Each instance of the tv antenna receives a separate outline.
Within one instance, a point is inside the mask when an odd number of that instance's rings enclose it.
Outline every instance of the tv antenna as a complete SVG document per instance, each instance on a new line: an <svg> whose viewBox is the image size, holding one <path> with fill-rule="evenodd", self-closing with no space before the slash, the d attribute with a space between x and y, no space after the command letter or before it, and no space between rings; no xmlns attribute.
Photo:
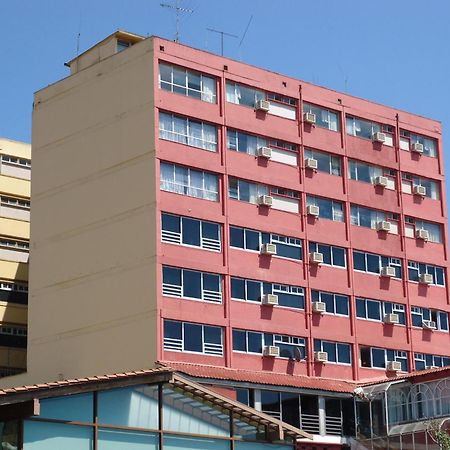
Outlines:
<svg viewBox="0 0 450 450"><path fill-rule="evenodd" d="M180 16L184 13L192 13L195 11L194 10L187 8L182 7L181 4L180 0L175 0L175 4L171 3L160 3L160 6L163 7L172 9L175 11L176 21L176 25L175 42L179 43L180 37L179 27L180 21Z"/></svg>
<svg viewBox="0 0 450 450"><path fill-rule="evenodd" d="M225 32L225 31L208 28L207 29L208 31L220 34L221 36L221 56L223 56L224 52L224 36L226 36L234 38L239 38L236 35Z"/></svg>

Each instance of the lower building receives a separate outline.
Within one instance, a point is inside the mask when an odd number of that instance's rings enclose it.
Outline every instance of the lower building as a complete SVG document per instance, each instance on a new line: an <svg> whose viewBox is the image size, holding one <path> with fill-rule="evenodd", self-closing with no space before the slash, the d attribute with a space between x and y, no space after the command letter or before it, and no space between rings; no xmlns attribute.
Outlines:
<svg viewBox="0 0 450 450"><path fill-rule="evenodd" d="M31 165L31 145L24 143L0 138L0 377L17 374L26 371L27 321L28 283L28 262L30 231L30 187Z"/></svg>

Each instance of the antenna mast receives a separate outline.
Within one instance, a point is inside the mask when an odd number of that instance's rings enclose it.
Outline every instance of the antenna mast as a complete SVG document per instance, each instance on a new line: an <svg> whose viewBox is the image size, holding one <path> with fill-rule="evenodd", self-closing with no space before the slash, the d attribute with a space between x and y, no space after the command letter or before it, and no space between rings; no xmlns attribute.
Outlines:
<svg viewBox="0 0 450 450"><path fill-rule="evenodd" d="M224 36L230 36L228 37L238 38L238 36L220 30L210 29L212 28L207 28L208 31L220 34L221 36L221 56L223 56L224 52Z"/></svg>
<svg viewBox="0 0 450 450"><path fill-rule="evenodd" d="M186 8L180 6L180 0L175 0L175 4L169 3L160 3L160 6L163 7L172 9L175 11L176 21L176 25L175 42L179 43L180 37L179 29L180 15L183 13L191 13L195 12L192 9Z"/></svg>

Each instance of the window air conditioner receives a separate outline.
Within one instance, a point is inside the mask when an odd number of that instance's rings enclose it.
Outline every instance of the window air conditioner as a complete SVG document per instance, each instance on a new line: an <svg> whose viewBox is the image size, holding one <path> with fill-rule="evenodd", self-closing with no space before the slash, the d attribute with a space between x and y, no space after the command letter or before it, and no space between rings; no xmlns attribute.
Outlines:
<svg viewBox="0 0 450 450"><path fill-rule="evenodd" d="M319 264L323 263L323 254L319 252L311 252L309 255L309 257L310 263L315 264Z"/></svg>
<svg viewBox="0 0 450 450"><path fill-rule="evenodd" d="M397 361L388 361L386 365L386 370L390 372L396 372L401 370L401 362Z"/></svg>
<svg viewBox="0 0 450 450"><path fill-rule="evenodd" d="M264 346L263 353L264 356L273 357L279 357L280 353L280 348L276 346Z"/></svg>
<svg viewBox="0 0 450 450"><path fill-rule="evenodd" d="M415 234L417 239L421 239L425 241L428 241L429 237L429 233L428 230L422 229L417 229Z"/></svg>
<svg viewBox="0 0 450 450"><path fill-rule="evenodd" d="M314 313L318 313L321 314L326 312L326 304L323 302L318 301L314 301L312 304L312 310Z"/></svg>
<svg viewBox="0 0 450 450"><path fill-rule="evenodd" d="M262 297L262 304L264 305L273 306L278 305L278 295L272 294L264 294Z"/></svg>
<svg viewBox="0 0 450 450"><path fill-rule="evenodd" d="M377 176L376 178L375 176L374 184L378 186L386 187L388 184L388 178L384 176Z"/></svg>
<svg viewBox="0 0 450 450"><path fill-rule="evenodd" d="M384 316L384 323L387 324L398 324L399 322L399 315L395 313L389 313Z"/></svg>
<svg viewBox="0 0 450 450"><path fill-rule="evenodd" d="M304 121L305 123L314 124L316 123L316 115L313 113L305 112L304 115Z"/></svg>
<svg viewBox="0 0 450 450"><path fill-rule="evenodd" d="M411 151L421 154L423 153L424 149L424 145L422 143L416 142L411 145Z"/></svg>
<svg viewBox="0 0 450 450"><path fill-rule="evenodd" d="M372 136L372 141L375 142L383 143L386 141L386 137L385 133L381 132L374 132Z"/></svg>
<svg viewBox="0 0 450 450"><path fill-rule="evenodd" d="M323 363L328 361L328 356L327 352L317 351L315 352L314 353L314 358L316 362L321 362Z"/></svg>
<svg viewBox="0 0 450 450"><path fill-rule="evenodd" d="M389 232L391 228L391 226L390 222L386 221L379 221L376 226L376 230L379 231Z"/></svg>
<svg viewBox="0 0 450 450"><path fill-rule="evenodd" d="M390 266L385 266L381 268L380 276L388 278L392 277L395 277L395 268Z"/></svg>
<svg viewBox="0 0 450 450"><path fill-rule="evenodd" d="M260 253L266 255L276 255L277 253L277 249L275 244L268 243L264 243L261 248Z"/></svg>
<svg viewBox="0 0 450 450"><path fill-rule="evenodd" d="M419 282L423 284L432 284L433 282L433 274L423 273L419 275Z"/></svg>
<svg viewBox="0 0 450 450"><path fill-rule="evenodd" d="M318 217L319 217L320 212L320 208L318 206L314 205L308 205L307 208L307 214L311 216Z"/></svg>
<svg viewBox="0 0 450 450"><path fill-rule="evenodd" d="M426 366L425 369L427 370L440 368L439 366L431 365L430 366Z"/></svg>
<svg viewBox="0 0 450 450"><path fill-rule="evenodd" d="M263 206L271 207L273 203L273 199L271 196L267 195L260 195L258 199L258 205Z"/></svg>
<svg viewBox="0 0 450 450"><path fill-rule="evenodd" d="M425 196L426 194L426 187L421 185L415 185L413 188L413 193L416 195Z"/></svg>
<svg viewBox="0 0 450 450"><path fill-rule="evenodd" d="M268 112L270 108L270 102L266 100L258 100L255 107L256 110L261 111Z"/></svg>
<svg viewBox="0 0 450 450"><path fill-rule="evenodd" d="M422 327L425 329L431 330L435 330L436 328L436 322L431 320L423 320L422 323Z"/></svg>
<svg viewBox="0 0 450 450"><path fill-rule="evenodd" d="M312 158L306 158L305 161L305 167L309 169L317 170L318 166L318 162L316 159Z"/></svg>
<svg viewBox="0 0 450 450"><path fill-rule="evenodd" d="M262 146L257 149L256 155L263 158L270 159L272 156L272 149L269 147Z"/></svg>

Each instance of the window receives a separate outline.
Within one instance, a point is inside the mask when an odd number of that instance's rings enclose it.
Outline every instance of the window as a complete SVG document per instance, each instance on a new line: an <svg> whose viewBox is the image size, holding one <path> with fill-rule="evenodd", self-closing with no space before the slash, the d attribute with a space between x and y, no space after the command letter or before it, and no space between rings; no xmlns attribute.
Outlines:
<svg viewBox="0 0 450 450"><path fill-rule="evenodd" d="M163 266L162 273L163 271L162 293L167 296L187 298L222 303L222 280L221 275L210 273L172 267L167 266Z"/></svg>
<svg viewBox="0 0 450 450"><path fill-rule="evenodd" d="M435 139L426 137L422 135L412 133L408 131L401 129L400 132L400 147L401 149L409 151L414 143L419 143L423 145L423 155L431 157L437 157L437 142Z"/></svg>
<svg viewBox="0 0 450 450"><path fill-rule="evenodd" d="M327 129L333 131L339 131L340 128L339 123L339 112L334 111L307 103L303 103L303 109L304 113L310 113L315 114L316 120L315 125L318 127Z"/></svg>
<svg viewBox="0 0 450 450"><path fill-rule="evenodd" d="M124 41L120 40L118 40L117 43L117 52L120 52L132 46L131 42Z"/></svg>
<svg viewBox="0 0 450 450"><path fill-rule="evenodd" d="M216 152L217 150L217 133L216 126L212 125L185 117L178 116L171 114L160 112L159 115L159 137L162 139L171 141L206 150Z"/></svg>
<svg viewBox="0 0 450 450"><path fill-rule="evenodd" d="M264 195L268 195L269 191L268 186L249 182L240 179L229 177L229 194L230 198L254 204L257 204L260 196Z"/></svg>
<svg viewBox="0 0 450 450"><path fill-rule="evenodd" d="M28 210L30 209L30 201L12 197L2 195L1 197L0 195L0 205L3 206L21 209Z"/></svg>
<svg viewBox="0 0 450 450"><path fill-rule="evenodd" d="M18 348L26 348L27 344L27 330L26 328L7 325L2 325L0 328L0 345L2 346Z"/></svg>
<svg viewBox="0 0 450 450"><path fill-rule="evenodd" d="M400 258L389 257L353 250L354 270L359 271L376 274L380 274L382 268L387 266L395 268L395 278L402 278L402 267Z"/></svg>
<svg viewBox="0 0 450 450"><path fill-rule="evenodd" d="M318 252L323 254L323 263L329 265L339 267L346 267L345 249L340 247L331 246L329 245L312 242L309 243L309 252Z"/></svg>
<svg viewBox="0 0 450 450"><path fill-rule="evenodd" d="M214 78L206 76L200 73L179 67L161 63L159 65L159 81L161 89L177 93L211 103L216 103L216 81Z"/></svg>
<svg viewBox="0 0 450 450"><path fill-rule="evenodd" d="M440 191L438 182L429 179L423 178L404 172L402 172L402 192L410 194L413 194L413 190L414 186L421 186L425 187L425 196L432 199L436 200L440 200Z"/></svg>
<svg viewBox="0 0 450 450"><path fill-rule="evenodd" d="M233 82L227 81L226 86L226 98L227 102L246 106L254 108L259 100L265 100L266 96L264 92L259 90L255 89L242 85Z"/></svg>
<svg viewBox="0 0 450 450"><path fill-rule="evenodd" d="M395 171L393 170L367 164L354 160L349 160L349 178L353 180L374 184L376 183L376 178L380 176L384 176L388 178L388 184L385 188L393 190L395 189Z"/></svg>
<svg viewBox="0 0 450 450"><path fill-rule="evenodd" d="M362 319L368 320L379 321L383 322L385 315L393 313L398 315L400 324L405 325L405 305L399 304L370 299L360 298L356 298L356 314L357 318Z"/></svg>
<svg viewBox="0 0 450 450"><path fill-rule="evenodd" d="M394 130L392 126L386 125L381 126L380 124L351 116L346 116L346 131L349 135L363 138L372 140L374 133L380 132L384 133L386 139L384 143L386 145L393 146L393 136Z"/></svg>
<svg viewBox="0 0 450 450"><path fill-rule="evenodd" d="M415 361L415 370L418 371L423 370L427 368L439 367L443 367L450 366L450 357L442 356L428 354L418 353L414 353Z"/></svg>
<svg viewBox="0 0 450 450"><path fill-rule="evenodd" d="M267 93L267 99L271 102L275 102L283 104L292 106L296 106L297 102L296 99L279 94L273 93Z"/></svg>
<svg viewBox="0 0 450 450"><path fill-rule="evenodd" d="M423 321L433 321L437 330L449 332L448 314L447 312L429 309L415 306L411 306L411 312L412 326L419 327L423 327Z"/></svg>
<svg viewBox="0 0 450 450"><path fill-rule="evenodd" d="M0 247L7 248L13 250L29 251L29 242L27 241L22 241L16 240L0 237Z"/></svg>
<svg viewBox="0 0 450 450"><path fill-rule="evenodd" d="M412 261L408 261L408 277L409 281L418 282L421 274L430 274L433 276L433 280L431 284L439 286L445 286L445 280L444 269L443 267L435 266L428 264Z"/></svg>
<svg viewBox="0 0 450 450"><path fill-rule="evenodd" d="M240 300L261 303L262 296L265 294L273 294L278 296L278 305L281 306L302 309L304 309L304 288L300 287L259 281L240 278L235 277L231 277L231 298L234 300Z"/></svg>
<svg viewBox="0 0 450 450"><path fill-rule="evenodd" d="M214 174L172 164L166 163L161 163L161 177L160 182L161 190L203 199L214 201L218 201L218 177Z"/></svg>
<svg viewBox="0 0 450 450"><path fill-rule="evenodd" d="M327 173L332 175L341 176L341 158L327 153L316 150L310 149L305 149L305 158L311 158L317 160L317 170L321 172Z"/></svg>
<svg viewBox="0 0 450 450"><path fill-rule="evenodd" d="M227 129L227 146L229 150L250 154L255 156L257 154L257 150L262 147L270 147L272 150L272 155L271 160L295 166L297 165L297 155L298 149L297 145L283 141L274 139L269 139L262 137L249 134L232 129Z"/></svg>
<svg viewBox="0 0 450 450"><path fill-rule="evenodd" d="M0 156L0 160L2 164L6 164L18 166L29 169L31 168L31 160L10 155L2 154Z"/></svg>
<svg viewBox="0 0 450 450"><path fill-rule="evenodd" d="M309 207L311 205L319 207L319 217L325 219L341 222L345 221L344 220L343 203L339 201L318 197L307 195L306 202Z"/></svg>
<svg viewBox="0 0 450 450"><path fill-rule="evenodd" d="M241 228L240 227L230 226L230 246L233 247L260 252L262 244L270 243L275 244L277 248L277 256L291 259L302 260L302 240L296 238L262 232L254 230Z"/></svg>
<svg viewBox="0 0 450 450"><path fill-rule="evenodd" d="M408 368L407 351L402 351L387 349L371 347L360 347L361 367L380 368L385 369L388 361L396 361L401 363L401 371L407 372Z"/></svg>
<svg viewBox="0 0 450 450"><path fill-rule="evenodd" d="M419 219L413 217L405 216L405 234L407 237L416 238L416 230L424 230L428 231L428 241L436 243L442 243L441 225L436 223L429 222Z"/></svg>
<svg viewBox="0 0 450 450"><path fill-rule="evenodd" d="M328 356L328 363L345 364L351 364L351 345L345 343L333 342L316 339L314 341L314 352L326 352Z"/></svg>
<svg viewBox="0 0 450 450"><path fill-rule="evenodd" d="M0 281L0 300L12 303L24 304L28 304L28 285L25 283L21 283L5 281Z"/></svg>
<svg viewBox="0 0 450 450"><path fill-rule="evenodd" d="M364 207L357 205L351 205L351 224L354 225L373 229L377 229L377 224L382 221L386 221L388 220L391 224L391 228L390 233L394 232L396 234L398 230L398 221L399 217L398 214L392 213L386 213L382 211Z"/></svg>
<svg viewBox="0 0 450 450"><path fill-rule="evenodd" d="M304 338L290 336L250 331L233 329L233 351L247 353L262 354L265 346L276 346L280 348L280 357L296 359L306 359L306 343Z"/></svg>
<svg viewBox="0 0 450 450"><path fill-rule="evenodd" d="M316 290L312 290L311 293L313 303L317 301L325 303L326 307L326 312L332 314L345 316L349 316L349 297L345 295L326 292Z"/></svg>
<svg viewBox="0 0 450 450"><path fill-rule="evenodd" d="M217 223L186 217L164 213L161 216L162 225L161 230L161 238L162 242L190 246L199 247L206 250L216 251L221 252L221 225Z"/></svg>
<svg viewBox="0 0 450 450"><path fill-rule="evenodd" d="M187 352L200 353L208 355L223 356L222 330L220 327L168 320L164 320L164 349L170 351Z"/></svg>

